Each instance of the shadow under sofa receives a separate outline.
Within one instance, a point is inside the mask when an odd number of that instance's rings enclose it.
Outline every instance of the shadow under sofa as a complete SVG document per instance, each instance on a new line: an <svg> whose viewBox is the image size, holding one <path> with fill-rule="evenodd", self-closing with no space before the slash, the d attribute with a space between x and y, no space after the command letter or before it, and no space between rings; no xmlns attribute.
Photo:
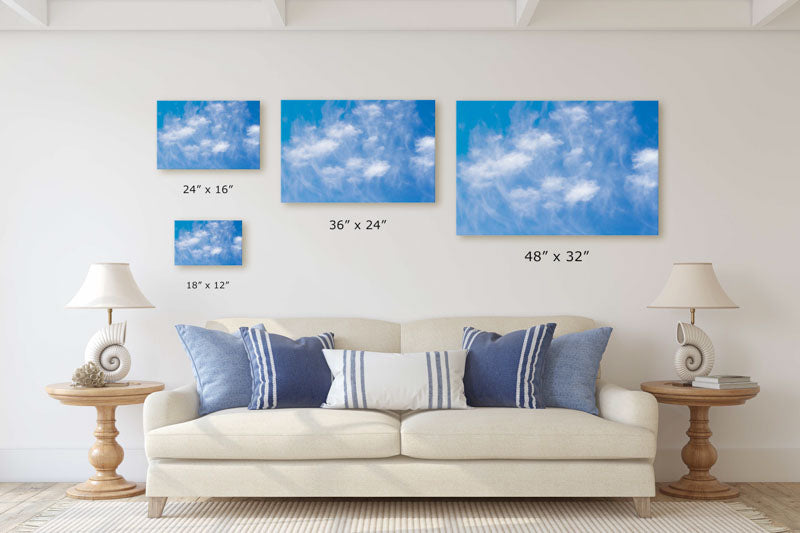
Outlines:
<svg viewBox="0 0 800 533"><path fill-rule="evenodd" d="M648 516L655 487L653 467L658 421L657 403L651 395L598 380L596 395L600 416L568 409L475 408L471 409L403 412L368 410L302 409L249 410L245 408L227 409L198 418L199 398L194 384L150 395L144 405L145 446L148 459L147 490L150 517L160 517L169 497L632 497L638 516ZM459 348L464 325L503 334L539 323L557 322L555 337L596 327L592 319L570 316L537 317L464 317L429 319L401 324L367 319L335 318L230 318L208 322L209 328L232 332L262 322L270 332L295 338L333 330L337 348L392 352L411 352Z"/></svg>

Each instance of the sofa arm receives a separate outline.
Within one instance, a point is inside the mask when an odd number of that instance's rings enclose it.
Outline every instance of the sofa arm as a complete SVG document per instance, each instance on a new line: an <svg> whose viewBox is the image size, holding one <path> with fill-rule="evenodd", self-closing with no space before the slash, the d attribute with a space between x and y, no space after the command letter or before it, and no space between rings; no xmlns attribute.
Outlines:
<svg viewBox="0 0 800 533"><path fill-rule="evenodd" d="M197 418L199 410L199 397L194 383L176 389L157 392L148 396L144 403L144 430L145 434L152 430L165 426L181 423Z"/></svg>
<svg viewBox="0 0 800 533"><path fill-rule="evenodd" d="M642 427L648 429L657 435L658 429L658 405L654 396L646 392L628 390L616 385L598 380L596 394L599 415L603 418L620 423Z"/></svg>

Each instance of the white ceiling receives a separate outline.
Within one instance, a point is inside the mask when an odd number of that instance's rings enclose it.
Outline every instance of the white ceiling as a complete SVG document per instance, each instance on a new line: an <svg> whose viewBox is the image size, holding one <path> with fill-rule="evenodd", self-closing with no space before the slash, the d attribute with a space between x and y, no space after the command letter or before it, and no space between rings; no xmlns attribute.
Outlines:
<svg viewBox="0 0 800 533"><path fill-rule="evenodd" d="M800 30L800 2L796 0L0 0L0 30L372 30L461 30L465 29L526 30Z"/></svg>

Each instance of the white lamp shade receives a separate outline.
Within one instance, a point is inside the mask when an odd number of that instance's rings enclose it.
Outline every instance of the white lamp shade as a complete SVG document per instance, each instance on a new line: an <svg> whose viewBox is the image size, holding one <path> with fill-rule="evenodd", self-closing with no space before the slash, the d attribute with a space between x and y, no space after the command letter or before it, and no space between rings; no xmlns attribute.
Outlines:
<svg viewBox="0 0 800 533"><path fill-rule="evenodd" d="M675 263L665 286L660 294L648 307L653 308L694 308L698 309L731 308L739 308L725 293L718 280L711 263Z"/></svg>
<svg viewBox="0 0 800 533"><path fill-rule="evenodd" d="M99 308L108 309L131 308L150 308L154 307L142 293L133 277L128 263L96 263L90 265L89 270L83 284L71 301L67 304L66 308Z"/></svg>

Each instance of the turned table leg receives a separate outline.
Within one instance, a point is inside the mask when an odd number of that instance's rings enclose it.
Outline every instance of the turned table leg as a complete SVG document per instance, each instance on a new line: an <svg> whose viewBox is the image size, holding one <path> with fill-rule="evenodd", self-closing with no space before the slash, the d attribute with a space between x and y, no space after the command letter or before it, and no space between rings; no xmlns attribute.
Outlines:
<svg viewBox="0 0 800 533"><path fill-rule="evenodd" d="M712 434L709 424L709 406L689 406L690 412L690 426L687 432L689 441L682 450L682 459L689 469L689 473L685 475L679 480L661 489L662 492L668 495L682 498L711 500L735 498L739 493L738 489L718 481L710 472L710 468L717 462L717 451L709 440Z"/></svg>
<svg viewBox="0 0 800 533"><path fill-rule="evenodd" d="M73 498L93 500L98 499L113 499L129 497L145 493L145 485L129 482L115 471L124 458L123 448L117 443L116 438L119 433L115 425L115 405L97 405L97 424L94 433L96 440L89 452L89 461L96 471L88 480L67 490L67 495Z"/></svg>

